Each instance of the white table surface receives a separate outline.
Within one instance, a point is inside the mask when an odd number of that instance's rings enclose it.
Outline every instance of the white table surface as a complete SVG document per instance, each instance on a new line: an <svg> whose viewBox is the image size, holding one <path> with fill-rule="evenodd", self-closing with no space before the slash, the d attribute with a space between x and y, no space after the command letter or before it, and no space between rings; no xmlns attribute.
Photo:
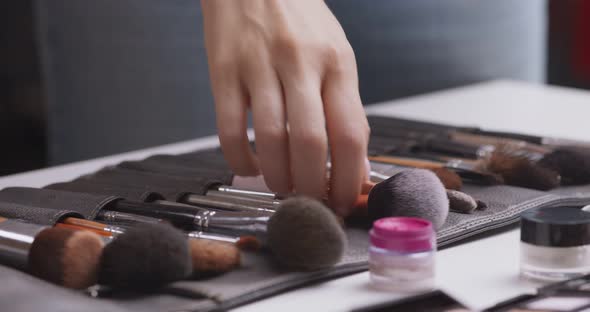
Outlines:
<svg viewBox="0 0 590 312"><path fill-rule="evenodd" d="M571 89L528 84L509 81L495 81L369 106L367 112L452 124L480 126L492 130L516 131L531 134L590 140L590 92ZM519 250L518 231L511 231L501 234L440 251L437 256L437 283L440 288L473 309L481 309L522 293L531 292L539 285L518 278ZM368 286L368 274L365 272L304 288L250 304L237 309L241 312L260 311L344 311L370 304L393 299L403 295L373 291ZM70 180L80 175L123 160L140 159L155 153L177 153L218 145L217 137L208 137L200 139L39 170L0 178L0 188L11 186L29 186L40 187L54 182Z"/></svg>

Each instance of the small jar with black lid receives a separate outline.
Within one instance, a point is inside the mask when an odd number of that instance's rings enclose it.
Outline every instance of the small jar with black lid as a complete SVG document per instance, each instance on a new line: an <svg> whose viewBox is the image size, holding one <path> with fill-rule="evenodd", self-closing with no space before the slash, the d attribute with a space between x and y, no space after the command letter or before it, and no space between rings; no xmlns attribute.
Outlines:
<svg viewBox="0 0 590 312"><path fill-rule="evenodd" d="M537 280L554 281L569 279L590 273L590 213L575 207L548 207L531 209L523 213L521 219L521 276Z"/></svg>

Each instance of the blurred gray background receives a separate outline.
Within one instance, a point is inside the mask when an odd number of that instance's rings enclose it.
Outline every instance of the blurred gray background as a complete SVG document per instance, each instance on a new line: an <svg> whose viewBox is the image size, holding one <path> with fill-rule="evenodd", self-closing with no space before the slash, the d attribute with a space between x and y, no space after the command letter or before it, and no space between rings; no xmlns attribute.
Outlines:
<svg viewBox="0 0 590 312"><path fill-rule="evenodd" d="M5 155L0 155L0 174L9 173L116 153L193 138L215 133L213 100L210 91L198 0L109 0L93 1L71 0L5 0L0 5L0 52L0 101L4 122L0 135L5 144ZM365 104L498 78L506 78L542 82L546 80L548 13L554 5L543 0L497 0L491 1L441 0L367 1L349 0L333 0L327 2L341 23L356 53L359 70L361 94Z"/></svg>

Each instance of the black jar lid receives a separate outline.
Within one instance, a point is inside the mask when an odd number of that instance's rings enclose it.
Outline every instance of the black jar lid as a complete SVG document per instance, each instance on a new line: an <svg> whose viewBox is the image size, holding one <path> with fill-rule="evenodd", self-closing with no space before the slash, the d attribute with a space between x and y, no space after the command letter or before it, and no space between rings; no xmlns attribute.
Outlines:
<svg viewBox="0 0 590 312"><path fill-rule="evenodd" d="M556 247L572 247L590 244L590 212L583 211L579 208L575 207L547 207L543 208L535 208L528 210L521 215L521 241L527 243L534 245Z"/></svg>

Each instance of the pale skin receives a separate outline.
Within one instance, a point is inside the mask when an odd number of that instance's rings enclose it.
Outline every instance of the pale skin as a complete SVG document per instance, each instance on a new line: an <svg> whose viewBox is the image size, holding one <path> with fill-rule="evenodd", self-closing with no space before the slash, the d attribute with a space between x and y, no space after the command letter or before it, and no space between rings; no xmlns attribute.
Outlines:
<svg viewBox="0 0 590 312"><path fill-rule="evenodd" d="M230 166L236 174L248 176L262 174L266 183L274 192L283 193L293 192L317 198L328 196L330 207L341 216L349 214L366 175L365 164L369 130L359 94L356 64L354 53L339 23L322 0L202 0L205 37L221 147ZM248 109L252 114L256 145L256 154L250 149L246 132ZM332 164L329 183L326 177L326 164L329 156Z"/></svg>

